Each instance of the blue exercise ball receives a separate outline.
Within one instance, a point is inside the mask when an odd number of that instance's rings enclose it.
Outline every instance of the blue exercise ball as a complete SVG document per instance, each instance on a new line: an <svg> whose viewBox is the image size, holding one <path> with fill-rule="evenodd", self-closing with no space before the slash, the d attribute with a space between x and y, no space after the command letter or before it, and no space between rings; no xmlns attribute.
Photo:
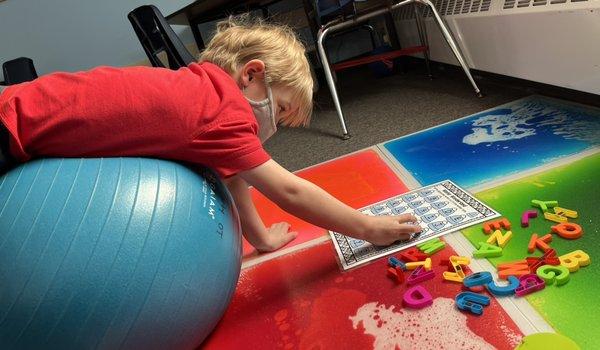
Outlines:
<svg viewBox="0 0 600 350"><path fill-rule="evenodd" d="M156 159L133 158L73 159L38 159L19 166L0 178L0 349L7 349L189 349L198 346L212 330L227 308L239 277L241 258L241 237L237 213L227 190L212 172L203 170L196 172L180 164Z"/></svg>

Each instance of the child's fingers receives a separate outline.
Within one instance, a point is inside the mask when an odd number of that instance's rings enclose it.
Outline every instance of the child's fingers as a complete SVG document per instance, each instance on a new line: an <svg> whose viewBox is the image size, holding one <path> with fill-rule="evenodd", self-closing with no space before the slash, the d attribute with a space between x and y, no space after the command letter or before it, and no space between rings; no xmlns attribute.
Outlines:
<svg viewBox="0 0 600 350"><path fill-rule="evenodd" d="M409 233L403 232L405 233L400 233L396 240L395 241L401 240L405 240L410 238L411 236L411 234Z"/></svg>
<svg viewBox="0 0 600 350"><path fill-rule="evenodd" d="M397 220L401 223L410 222L417 222L418 219L413 215L411 214L402 214L398 216L396 216Z"/></svg>
<svg viewBox="0 0 600 350"><path fill-rule="evenodd" d="M422 231L422 229L420 225L416 224L401 224L400 227L401 232L407 234L414 233L418 233Z"/></svg>
<svg viewBox="0 0 600 350"><path fill-rule="evenodd" d="M282 236L282 239L280 247L282 247L286 245L297 237L298 233L294 231L290 232L288 232Z"/></svg>
<svg viewBox="0 0 600 350"><path fill-rule="evenodd" d="M408 232L404 232L400 231L402 232L396 232L396 233L392 235L388 235L387 237L379 239L370 242L373 244L381 246L386 246L394 243L398 241L402 241L410 238L412 234Z"/></svg>
<svg viewBox="0 0 600 350"><path fill-rule="evenodd" d="M286 230L290 228L292 226L289 223L285 222L280 222L275 224L272 226L277 226L279 228L285 228Z"/></svg>

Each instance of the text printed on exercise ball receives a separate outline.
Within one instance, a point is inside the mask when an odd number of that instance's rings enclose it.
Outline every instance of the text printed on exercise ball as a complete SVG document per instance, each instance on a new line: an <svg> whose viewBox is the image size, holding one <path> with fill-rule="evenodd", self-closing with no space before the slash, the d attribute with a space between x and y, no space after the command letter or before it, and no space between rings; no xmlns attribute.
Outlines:
<svg viewBox="0 0 600 350"><path fill-rule="evenodd" d="M226 207L224 205L222 201L217 200L217 194L215 193L216 185L217 180L213 174L209 172L205 172L204 175L207 181L203 185L203 190L204 198L203 202L204 208L207 208L209 216L214 220L216 220L216 211L222 214L225 214ZM222 222L217 222L217 228L216 232L222 239L224 226Z"/></svg>

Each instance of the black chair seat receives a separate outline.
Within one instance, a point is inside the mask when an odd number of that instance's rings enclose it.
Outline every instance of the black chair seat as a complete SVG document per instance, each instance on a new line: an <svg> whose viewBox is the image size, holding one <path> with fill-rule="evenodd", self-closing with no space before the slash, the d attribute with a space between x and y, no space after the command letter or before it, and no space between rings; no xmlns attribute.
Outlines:
<svg viewBox="0 0 600 350"><path fill-rule="evenodd" d="M32 59L25 57L22 57L4 62L2 66L4 77L4 85L11 85L29 81L36 79L38 76L33 63Z"/></svg>
<svg viewBox="0 0 600 350"><path fill-rule="evenodd" d="M137 8L130 12L127 16L149 60L154 67L165 67L158 55L164 52L166 54L169 68L175 70L186 66L195 61L194 57L189 52L175 33L159 10L153 5L145 5Z"/></svg>

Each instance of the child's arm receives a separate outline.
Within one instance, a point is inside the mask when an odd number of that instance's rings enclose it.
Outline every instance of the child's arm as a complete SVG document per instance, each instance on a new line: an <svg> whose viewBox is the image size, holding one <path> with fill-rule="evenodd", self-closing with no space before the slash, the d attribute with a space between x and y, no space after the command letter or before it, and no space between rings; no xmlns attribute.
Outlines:
<svg viewBox="0 0 600 350"><path fill-rule="evenodd" d="M265 252L277 250L296 238L297 232L289 232L290 224L283 222L274 224L270 228L266 228L255 208L248 190L248 186L247 182L238 176L234 176L224 181L233 197L239 213L242 229L244 236L258 251Z"/></svg>
<svg viewBox="0 0 600 350"><path fill-rule="evenodd" d="M274 161L270 160L238 175L252 185L282 208L292 214L313 224L357 238L366 240L377 245L386 245L400 239L406 239L412 233L421 232L419 225L407 224L407 222L416 222L416 218L411 215L389 216L367 216L344 204L317 186L290 173Z"/></svg>

